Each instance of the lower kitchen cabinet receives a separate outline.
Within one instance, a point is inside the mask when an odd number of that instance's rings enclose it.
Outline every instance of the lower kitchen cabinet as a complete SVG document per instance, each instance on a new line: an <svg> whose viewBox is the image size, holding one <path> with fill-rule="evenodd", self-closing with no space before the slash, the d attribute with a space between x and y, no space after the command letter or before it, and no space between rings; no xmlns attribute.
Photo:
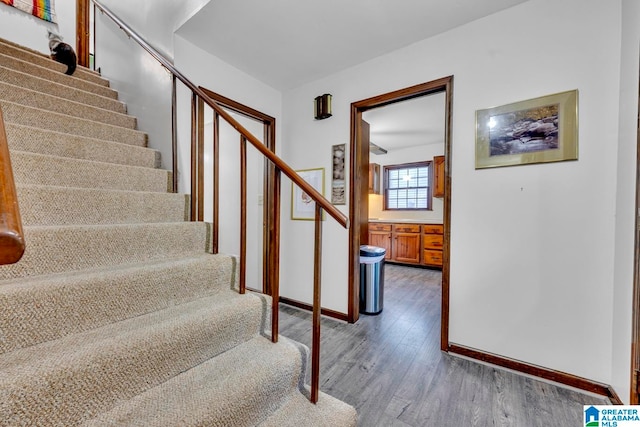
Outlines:
<svg viewBox="0 0 640 427"><path fill-rule="evenodd" d="M419 264L420 262L420 226L413 224L393 224L393 231L392 260L402 263Z"/></svg>
<svg viewBox="0 0 640 427"><path fill-rule="evenodd" d="M443 225L437 224L379 223L369 223L369 245L381 247L386 250L385 260L392 262L415 265L421 265L442 268Z"/></svg>
<svg viewBox="0 0 640 427"><path fill-rule="evenodd" d="M443 262L442 252L443 246L443 226L434 224L422 225L422 239L423 255L422 262L424 265L442 268Z"/></svg>
<svg viewBox="0 0 640 427"><path fill-rule="evenodd" d="M368 234L369 239L368 244L372 246L381 247L386 249L385 260L390 260L392 255L392 224L369 223Z"/></svg>

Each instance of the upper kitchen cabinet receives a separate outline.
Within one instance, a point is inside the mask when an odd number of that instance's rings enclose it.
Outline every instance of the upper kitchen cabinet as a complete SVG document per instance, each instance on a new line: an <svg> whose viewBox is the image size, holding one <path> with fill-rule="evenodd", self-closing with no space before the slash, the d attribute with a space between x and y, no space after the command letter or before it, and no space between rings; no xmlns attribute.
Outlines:
<svg viewBox="0 0 640 427"><path fill-rule="evenodd" d="M445 194L445 156L435 156L433 159L434 186L433 189L433 197L442 198Z"/></svg>

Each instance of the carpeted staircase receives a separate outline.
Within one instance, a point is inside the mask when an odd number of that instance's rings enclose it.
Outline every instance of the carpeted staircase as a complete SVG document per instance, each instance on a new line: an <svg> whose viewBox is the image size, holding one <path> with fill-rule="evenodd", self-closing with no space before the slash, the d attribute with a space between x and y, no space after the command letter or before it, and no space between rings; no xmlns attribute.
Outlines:
<svg viewBox="0 0 640 427"><path fill-rule="evenodd" d="M265 329L270 305L267 299L255 294L240 295L236 289L236 259L230 256L208 254L207 224L187 221L189 205L187 195L169 193L170 172L159 169L159 152L146 148L147 140L105 79L89 70L79 68L73 77L62 74L66 68L37 53L0 39L0 104L4 117L28 249L19 263L0 267L0 426L29 426L354 426L357 420L353 408L323 393L315 406L308 401L304 380L307 349L282 337L278 344L272 344Z"/></svg>

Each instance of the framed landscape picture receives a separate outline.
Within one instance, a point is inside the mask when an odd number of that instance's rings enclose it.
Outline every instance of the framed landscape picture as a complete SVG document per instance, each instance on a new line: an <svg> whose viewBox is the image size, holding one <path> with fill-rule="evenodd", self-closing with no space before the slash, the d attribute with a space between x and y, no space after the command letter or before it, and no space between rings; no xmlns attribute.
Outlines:
<svg viewBox="0 0 640 427"><path fill-rule="evenodd" d="M527 164L564 161L578 159L578 91L574 90L482 110L476 111L476 169Z"/></svg>

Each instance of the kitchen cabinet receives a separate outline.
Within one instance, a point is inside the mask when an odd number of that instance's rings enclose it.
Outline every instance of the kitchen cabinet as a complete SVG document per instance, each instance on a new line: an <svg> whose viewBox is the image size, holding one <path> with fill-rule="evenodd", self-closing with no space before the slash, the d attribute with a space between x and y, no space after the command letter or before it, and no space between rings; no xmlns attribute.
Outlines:
<svg viewBox="0 0 640 427"><path fill-rule="evenodd" d="M392 256L391 260L403 263L417 264L420 263L420 241L421 237L420 232L420 226L415 224L393 224L393 233Z"/></svg>
<svg viewBox="0 0 640 427"><path fill-rule="evenodd" d="M376 163L369 163L369 194L381 194L381 166Z"/></svg>
<svg viewBox="0 0 640 427"><path fill-rule="evenodd" d="M443 224L417 224L376 222L368 224L368 244L386 249L385 260L396 263L415 265L422 265L431 267L442 268L443 260Z"/></svg>
<svg viewBox="0 0 640 427"><path fill-rule="evenodd" d="M436 224L422 225L422 247L423 251L422 262L424 265L442 268L443 260L442 254L443 244L443 226Z"/></svg>
<svg viewBox="0 0 640 427"><path fill-rule="evenodd" d="M369 223L369 235L368 244L372 246L382 247L382 248L386 249L385 260L390 260L392 255L392 224Z"/></svg>
<svg viewBox="0 0 640 427"><path fill-rule="evenodd" d="M444 188L445 184L445 156L435 156L433 159L434 183L433 190L433 197L440 198L444 197L445 192Z"/></svg>

